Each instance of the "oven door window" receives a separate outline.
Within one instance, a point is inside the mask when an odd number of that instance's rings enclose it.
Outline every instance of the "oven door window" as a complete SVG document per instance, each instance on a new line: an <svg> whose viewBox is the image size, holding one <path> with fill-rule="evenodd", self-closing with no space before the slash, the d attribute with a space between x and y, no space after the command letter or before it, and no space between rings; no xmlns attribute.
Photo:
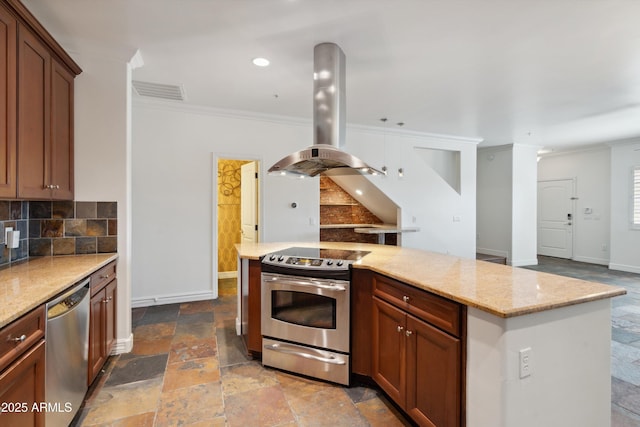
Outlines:
<svg viewBox="0 0 640 427"><path fill-rule="evenodd" d="M278 290L271 291L272 307L271 317L287 323L322 329L336 329L336 299L324 296L302 292Z"/></svg>

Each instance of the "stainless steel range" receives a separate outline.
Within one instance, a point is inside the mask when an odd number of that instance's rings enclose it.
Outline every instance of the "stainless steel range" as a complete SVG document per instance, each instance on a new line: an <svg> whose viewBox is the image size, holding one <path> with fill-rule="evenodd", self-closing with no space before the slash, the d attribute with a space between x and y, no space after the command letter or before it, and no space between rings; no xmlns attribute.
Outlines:
<svg viewBox="0 0 640 427"><path fill-rule="evenodd" d="M350 378L350 287L351 265L370 252L317 248L293 247L264 256L262 263L262 293L261 297L263 348L263 365L269 366L342 384L348 385Z"/></svg>

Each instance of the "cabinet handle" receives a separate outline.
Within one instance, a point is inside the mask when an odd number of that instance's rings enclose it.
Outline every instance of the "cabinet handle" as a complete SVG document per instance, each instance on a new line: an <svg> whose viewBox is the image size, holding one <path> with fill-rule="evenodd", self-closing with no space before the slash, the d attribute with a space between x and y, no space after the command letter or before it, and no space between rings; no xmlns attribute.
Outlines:
<svg viewBox="0 0 640 427"><path fill-rule="evenodd" d="M61 187L59 185L55 185L51 187L54 187L52 188L58 189Z"/></svg>
<svg viewBox="0 0 640 427"><path fill-rule="evenodd" d="M405 333L407 337L411 336L413 333L412 331L408 330L406 330Z"/></svg>
<svg viewBox="0 0 640 427"><path fill-rule="evenodd" d="M25 341L27 337L27 336L23 334L19 337L11 338L8 339L8 341L11 341L15 343L21 343Z"/></svg>
<svg viewBox="0 0 640 427"><path fill-rule="evenodd" d="M112 274L106 274L108 275L103 275L99 278L103 279L106 279L110 277L111 275Z"/></svg>
<svg viewBox="0 0 640 427"><path fill-rule="evenodd" d="M102 300L103 304L104 302L105 304L110 302L110 300L111 302L113 298L112 297L108 297L108 298Z"/></svg>
<svg viewBox="0 0 640 427"><path fill-rule="evenodd" d="M397 331L398 333L402 332L404 328L402 326L398 325L397 327Z"/></svg>
<svg viewBox="0 0 640 427"><path fill-rule="evenodd" d="M403 295L403 300L406 304L407 302L408 304L410 297L405 295L404 297Z"/></svg>

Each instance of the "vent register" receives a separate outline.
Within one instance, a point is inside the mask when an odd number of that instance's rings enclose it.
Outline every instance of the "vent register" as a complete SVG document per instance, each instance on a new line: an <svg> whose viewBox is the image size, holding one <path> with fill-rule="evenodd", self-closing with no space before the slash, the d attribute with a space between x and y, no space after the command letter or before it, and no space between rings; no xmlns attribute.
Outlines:
<svg viewBox="0 0 640 427"><path fill-rule="evenodd" d="M132 83L133 88L138 95L143 96L175 101L184 101L186 97L183 85L173 85L156 83L133 80Z"/></svg>

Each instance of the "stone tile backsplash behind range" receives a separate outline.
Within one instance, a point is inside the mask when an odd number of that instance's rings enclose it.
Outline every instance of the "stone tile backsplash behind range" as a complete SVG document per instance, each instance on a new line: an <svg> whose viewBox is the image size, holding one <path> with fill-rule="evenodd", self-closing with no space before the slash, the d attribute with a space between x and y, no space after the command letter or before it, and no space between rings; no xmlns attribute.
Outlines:
<svg viewBox="0 0 640 427"><path fill-rule="evenodd" d="M117 252L117 202L34 201L0 201L0 231L2 235L0 241L4 241L4 227L13 227L21 231L19 248L11 249L11 258L7 248L0 252L0 266L35 256L47 256Z"/></svg>

